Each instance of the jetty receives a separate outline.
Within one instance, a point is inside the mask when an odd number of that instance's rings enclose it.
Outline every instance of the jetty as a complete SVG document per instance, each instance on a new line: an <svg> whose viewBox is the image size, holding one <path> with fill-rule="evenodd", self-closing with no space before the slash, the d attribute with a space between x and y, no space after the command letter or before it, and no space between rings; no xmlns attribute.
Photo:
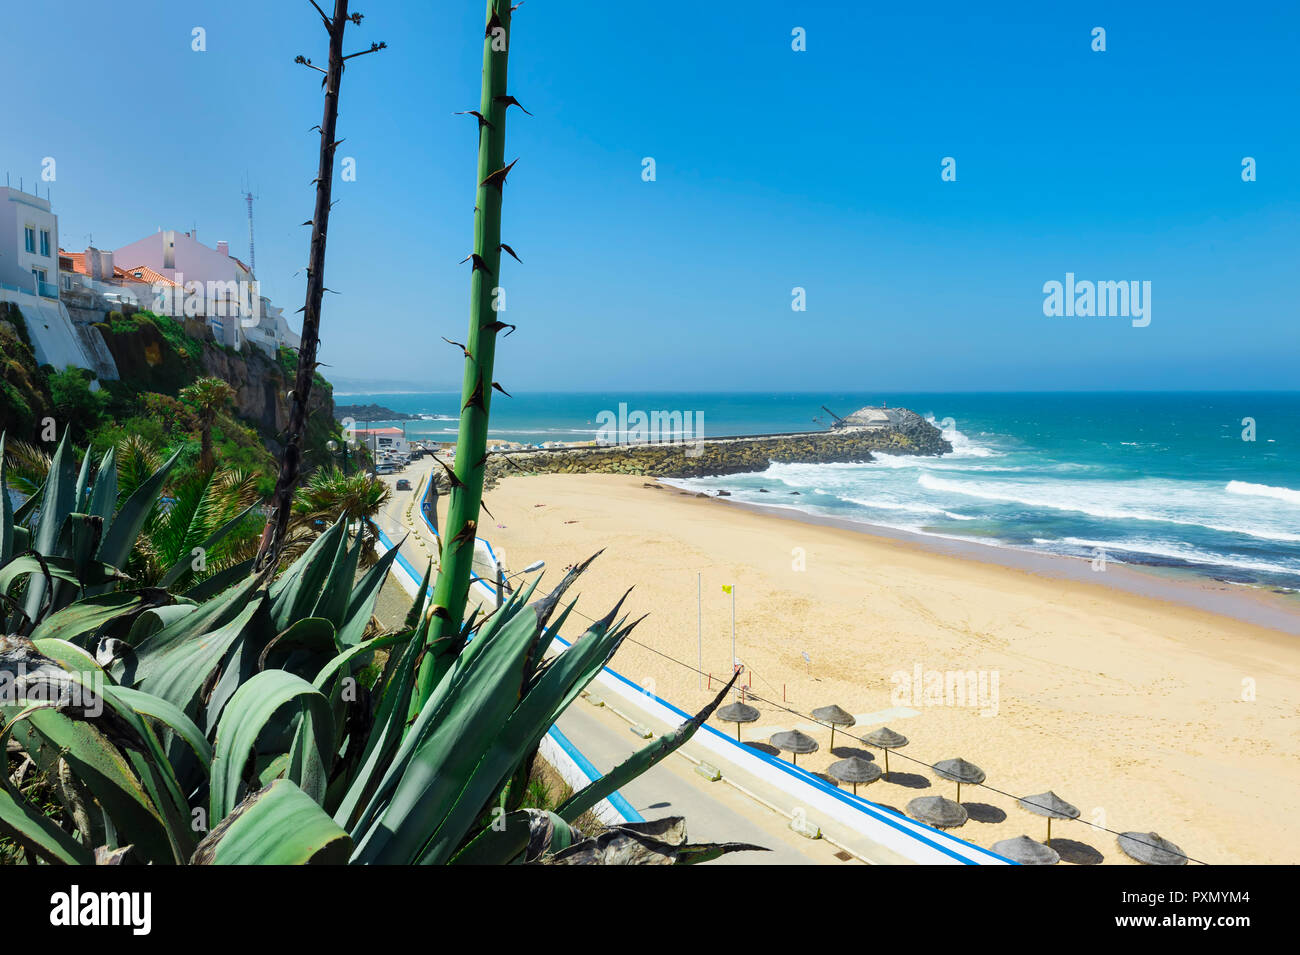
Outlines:
<svg viewBox="0 0 1300 955"><path fill-rule="evenodd" d="M952 448L939 429L921 415L904 408L865 407L837 420L828 428L817 431L710 437L658 442L630 442L600 446L586 445L538 449L511 449L489 452L485 466L489 481L514 473L610 473L660 477L705 477L767 470L771 463L867 463L873 461L873 452L935 456L951 452Z"/></svg>

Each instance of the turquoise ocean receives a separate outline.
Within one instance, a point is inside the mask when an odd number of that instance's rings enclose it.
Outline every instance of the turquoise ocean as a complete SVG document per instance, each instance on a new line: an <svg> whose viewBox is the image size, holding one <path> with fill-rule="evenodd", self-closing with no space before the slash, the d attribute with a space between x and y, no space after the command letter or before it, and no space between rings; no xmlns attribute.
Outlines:
<svg viewBox="0 0 1300 955"><path fill-rule="evenodd" d="M822 405L839 415L882 402L912 409L942 426L955 451L938 458L880 455L870 464L773 465L765 472L671 482L690 489L730 491L733 500L797 508L809 513L918 533L1120 563L1174 569L1233 583L1294 592L1300 585L1300 392L911 394L840 393L816 394L694 393L540 393L493 396L491 438L532 444L593 440L601 412L683 412L707 437L820 429L831 421ZM338 403L376 403L399 412L445 417L404 422L408 438L455 441L457 394L336 394Z"/></svg>

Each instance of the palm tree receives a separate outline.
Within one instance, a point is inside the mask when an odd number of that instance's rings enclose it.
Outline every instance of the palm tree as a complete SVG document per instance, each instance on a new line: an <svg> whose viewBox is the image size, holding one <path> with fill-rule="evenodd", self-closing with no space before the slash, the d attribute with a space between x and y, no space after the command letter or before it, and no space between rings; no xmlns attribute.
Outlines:
<svg viewBox="0 0 1300 955"><path fill-rule="evenodd" d="M345 475L336 468L318 469L297 491L292 510L293 519L286 557L292 559L293 553L316 537L320 531L340 519L356 523L363 540L362 563L368 566L377 559L371 545L377 537L373 519L392 496L388 485L368 473Z"/></svg>
<svg viewBox="0 0 1300 955"><path fill-rule="evenodd" d="M208 376L197 380L179 391L179 397L184 401L196 407L201 443L200 467L203 472L210 474L215 466L211 441L211 431L218 415L228 405L235 395L234 389L226 382L218 378Z"/></svg>
<svg viewBox="0 0 1300 955"><path fill-rule="evenodd" d="M9 480L12 489L24 496L28 496L38 491L46 479L51 463L50 454L36 444L18 440L7 442L5 454Z"/></svg>
<svg viewBox="0 0 1300 955"><path fill-rule="evenodd" d="M257 490L258 474L220 468L212 473L202 474L174 485L139 536L129 569L136 580L146 585L170 587L174 592L182 592L195 583L255 556L261 526L256 516L248 512L260 499Z"/></svg>

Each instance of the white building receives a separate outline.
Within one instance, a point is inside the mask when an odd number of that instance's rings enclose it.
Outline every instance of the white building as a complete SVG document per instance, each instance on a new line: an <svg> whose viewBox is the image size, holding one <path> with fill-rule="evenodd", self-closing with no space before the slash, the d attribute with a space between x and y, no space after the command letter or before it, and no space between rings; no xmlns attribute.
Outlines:
<svg viewBox="0 0 1300 955"><path fill-rule="evenodd" d="M394 427L371 429L356 429L355 433L357 441L370 450L376 463L380 463L380 457L393 456L404 462L409 460L410 446L402 430Z"/></svg>
<svg viewBox="0 0 1300 955"><path fill-rule="evenodd" d="M118 373L113 358L96 329L74 323L59 295L59 268L58 219L52 211L50 201L9 187L0 187L0 300L17 305L23 316L37 361L61 370L70 365L90 369L100 378L115 379Z"/></svg>
<svg viewBox="0 0 1300 955"><path fill-rule="evenodd" d="M0 281L7 289L27 292L54 301L58 300L58 218L52 212L49 200L8 187L0 187Z"/></svg>

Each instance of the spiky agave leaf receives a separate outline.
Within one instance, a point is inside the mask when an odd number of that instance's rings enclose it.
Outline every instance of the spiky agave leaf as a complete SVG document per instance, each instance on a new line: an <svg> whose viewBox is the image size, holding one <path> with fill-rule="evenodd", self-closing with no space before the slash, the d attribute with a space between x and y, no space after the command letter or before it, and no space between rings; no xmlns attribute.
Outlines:
<svg viewBox="0 0 1300 955"><path fill-rule="evenodd" d="M315 801L289 780L280 779L246 797L233 811L219 822L195 850L190 862L197 865L287 865L343 863L353 850L350 838Z"/></svg>
<svg viewBox="0 0 1300 955"><path fill-rule="evenodd" d="M714 860L725 854L740 851L769 851L764 847L743 843L715 843L693 844L687 842L685 819L681 817L665 817L661 819L612 826L595 836L542 856L538 861L551 865L687 865Z"/></svg>

